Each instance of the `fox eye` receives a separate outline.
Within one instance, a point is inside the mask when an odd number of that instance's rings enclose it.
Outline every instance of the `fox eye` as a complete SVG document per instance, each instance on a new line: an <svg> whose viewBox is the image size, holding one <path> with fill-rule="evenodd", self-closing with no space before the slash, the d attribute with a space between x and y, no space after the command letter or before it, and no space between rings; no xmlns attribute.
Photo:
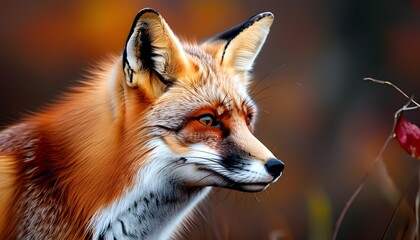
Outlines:
<svg viewBox="0 0 420 240"><path fill-rule="evenodd" d="M252 114L248 114L247 117L247 125L250 125L253 118L253 115Z"/></svg>
<svg viewBox="0 0 420 240"><path fill-rule="evenodd" d="M198 121L205 126L214 126L216 122L214 118L215 117L209 114L205 114L207 115L203 115L199 117L198 116Z"/></svg>

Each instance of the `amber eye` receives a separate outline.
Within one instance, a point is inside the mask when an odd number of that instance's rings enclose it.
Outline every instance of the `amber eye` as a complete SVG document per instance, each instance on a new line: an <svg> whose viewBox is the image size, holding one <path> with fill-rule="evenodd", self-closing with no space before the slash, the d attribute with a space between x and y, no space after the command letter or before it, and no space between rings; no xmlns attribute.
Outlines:
<svg viewBox="0 0 420 240"><path fill-rule="evenodd" d="M209 114L205 114L207 115L200 116L197 120L202 124L205 126L214 126L216 122L214 118L215 117Z"/></svg>

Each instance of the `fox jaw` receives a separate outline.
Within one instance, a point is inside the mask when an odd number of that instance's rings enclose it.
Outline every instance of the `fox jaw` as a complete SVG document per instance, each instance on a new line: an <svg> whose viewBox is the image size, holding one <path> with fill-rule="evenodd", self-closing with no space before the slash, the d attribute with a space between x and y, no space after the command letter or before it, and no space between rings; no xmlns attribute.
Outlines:
<svg viewBox="0 0 420 240"><path fill-rule="evenodd" d="M114 116L121 116L120 105L124 106L125 122L132 124L126 131L140 139L137 143L129 143L135 150L137 145L141 154L137 159L144 159L139 168L138 177L130 191L95 215L90 224L94 229L94 238L117 236L119 218L129 219L134 210L129 211L137 200L142 201L143 206L138 208L137 218L143 218L143 226L134 231L142 238L166 238L208 192L211 186L250 192L262 191L270 184L278 180L284 168L283 163L279 160L252 134L258 109L248 93L252 66L267 36L274 17L272 13L261 13L239 25L200 44L188 43L181 43L158 12L152 9L143 9L136 17L128 37L120 65L115 68L115 76L121 76L121 83L116 84L122 88L114 94L113 105ZM164 212L165 218L150 219L150 215L160 216ZM120 104L121 97L114 97L123 92L125 102ZM116 79L110 79L110 86L115 86ZM126 232L130 225L122 220ZM144 225L148 221L148 226Z"/></svg>

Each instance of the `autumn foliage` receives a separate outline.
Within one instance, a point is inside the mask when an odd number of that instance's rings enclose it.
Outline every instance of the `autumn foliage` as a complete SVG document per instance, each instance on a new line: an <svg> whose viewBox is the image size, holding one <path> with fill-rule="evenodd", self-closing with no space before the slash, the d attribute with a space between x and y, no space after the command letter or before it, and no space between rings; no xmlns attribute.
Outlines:
<svg viewBox="0 0 420 240"><path fill-rule="evenodd" d="M410 122L405 119L402 112L398 118L398 120L395 129L395 136L402 148L409 154L413 157L416 158L420 158L420 130L418 126Z"/></svg>

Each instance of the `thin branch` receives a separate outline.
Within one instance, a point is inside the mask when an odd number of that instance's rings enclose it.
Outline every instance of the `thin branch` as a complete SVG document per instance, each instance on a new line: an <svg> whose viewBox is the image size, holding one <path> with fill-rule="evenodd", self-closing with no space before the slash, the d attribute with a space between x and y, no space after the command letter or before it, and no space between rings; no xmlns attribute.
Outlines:
<svg viewBox="0 0 420 240"><path fill-rule="evenodd" d="M389 85L391 86L399 92L408 99L410 99L410 97L403 91L391 82L389 81L380 80L368 77L363 79L363 80L367 81L371 81L376 83ZM414 100L410 101L412 102L419 107L420 107L420 104L418 103Z"/></svg>

